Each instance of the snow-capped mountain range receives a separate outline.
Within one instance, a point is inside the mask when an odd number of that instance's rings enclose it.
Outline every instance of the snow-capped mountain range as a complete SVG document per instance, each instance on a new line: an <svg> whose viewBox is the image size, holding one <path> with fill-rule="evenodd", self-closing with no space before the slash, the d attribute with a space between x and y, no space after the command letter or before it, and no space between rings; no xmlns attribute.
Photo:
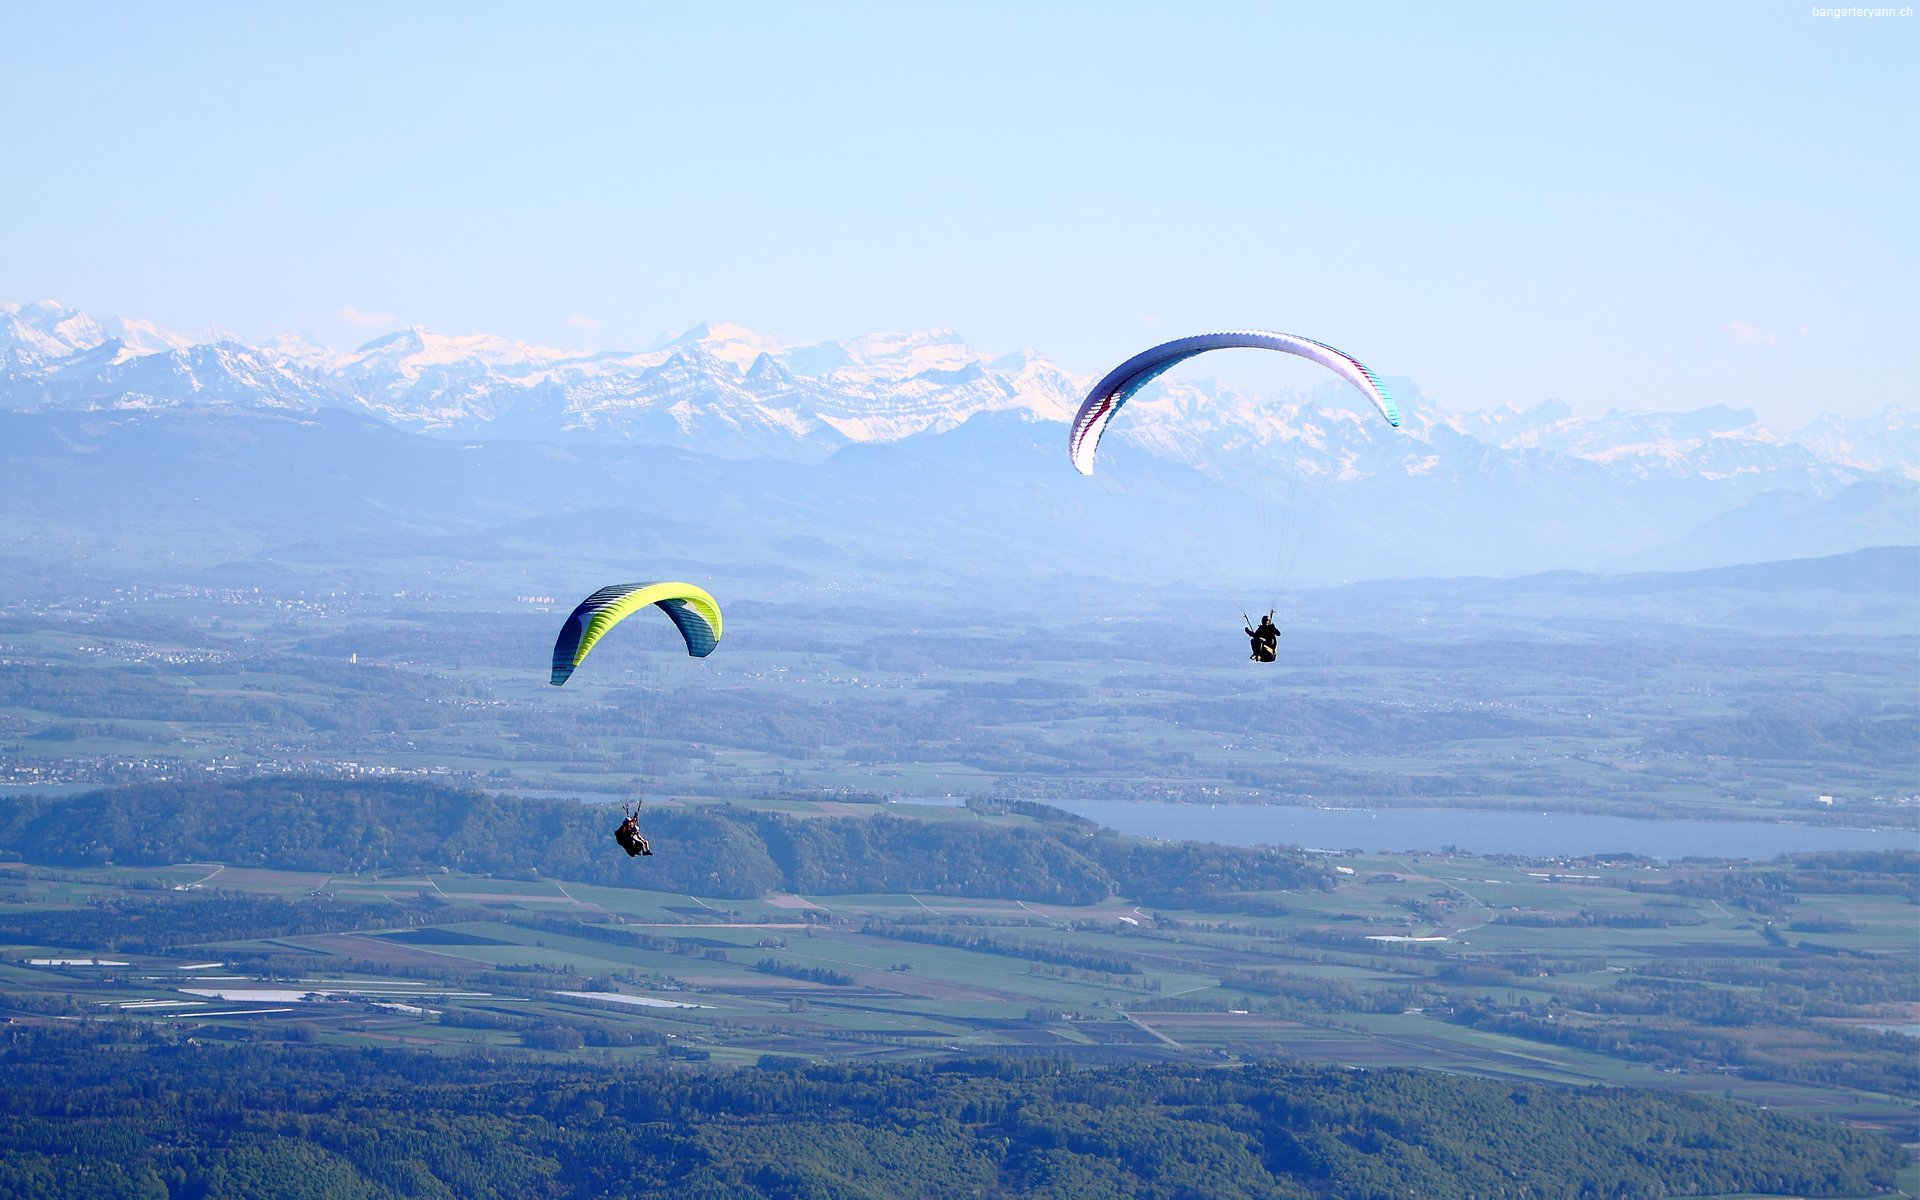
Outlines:
<svg viewBox="0 0 1920 1200"><path fill-rule="evenodd" d="M402 429L470 438L633 440L723 456L815 460L848 443L884 442L953 429L978 414L1008 412L1039 423L1068 421L1092 381L1027 350L1001 355L974 350L949 330L869 335L836 342L792 344L730 324L705 324L644 351L561 351L490 335L448 335L410 327L343 353L291 335L253 346L215 330L191 337L125 318L103 321L51 302L0 303L0 407L16 411L231 407L360 411ZM1829 485L1882 473L1920 481L1920 416L1896 406L1870 418L1823 417L1801 430L1782 433L1761 426L1750 411L1719 405L1687 413L1615 411L1600 419L1579 419L1561 402L1456 414L1444 412L1406 380L1394 380L1417 450L1405 458L1413 470L1437 451L1470 443L1512 456L1560 455L1633 477L1728 477L1779 472L1830 476ZM1301 396L1250 396L1203 379L1175 377L1136 397L1120 433L1160 457L1231 476L1235 447L1303 439L1314 469L1347 470L1360 444L1383 436L1336 380Z"/></svg>
<svg viewBox="0 0 1920 1200"><path fill-rule="evenodd" d="M0 404L13 410L112 409L221 405L356 409L404 429L466 437L629 438L733 457L817 458L847 443L894 440L926 431L950 429L979 412L1020 411L1042 420L1065 421L1086 382L1029 353L994 358L972 350L950 331L872 335L841 342L793 345L731 325L703 325L645 351L564 351L486 335L447 335L411 327L344 354L289 335L262 346L173 335L136 321L98 322L84 314L44 302L0 306Z"/></svg>

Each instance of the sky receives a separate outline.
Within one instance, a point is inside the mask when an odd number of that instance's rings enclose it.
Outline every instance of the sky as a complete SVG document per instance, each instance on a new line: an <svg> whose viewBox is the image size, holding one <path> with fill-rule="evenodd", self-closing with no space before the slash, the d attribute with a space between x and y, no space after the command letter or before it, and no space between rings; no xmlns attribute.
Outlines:
<svg viewBox="0 0 1920 1200"><path fill-rule="evenodd" d="M1581 414L1733 404L1786 431L1828 412L1862 416L1920 396L1920 18L1804 3L1290 3L118 4L0 2L0 88L9 116L0 161L0 300L47 300L191 332L215 326L255 341L294 331L346 349L408 324L572 348L643 348L702 321L729 322L795 342L941 327L994 354L1030 347L1070 370L1094 375L1153 342L1217 328L1278 328L1335 344L1455 412L1560 399ZM1272 370L1236 358L1218 374Z"/></svg>

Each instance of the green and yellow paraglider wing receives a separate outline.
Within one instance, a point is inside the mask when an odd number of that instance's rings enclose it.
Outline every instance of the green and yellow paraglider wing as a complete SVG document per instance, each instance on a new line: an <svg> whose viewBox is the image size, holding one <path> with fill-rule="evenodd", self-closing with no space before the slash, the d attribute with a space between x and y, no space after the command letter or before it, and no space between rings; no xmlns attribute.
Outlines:
<svg viewBox="0 0 1920 1200"><path fill-rule="evenodd" d="M603 634L630 615L650 606L660 608L674 623L685 641L690 657L704 657L715 649L723 628L720 610L712 596L697 586L682 582L653 582L614 585L600 589L575 608L563 626L553 650L551 685L563 685Z"/></svg>

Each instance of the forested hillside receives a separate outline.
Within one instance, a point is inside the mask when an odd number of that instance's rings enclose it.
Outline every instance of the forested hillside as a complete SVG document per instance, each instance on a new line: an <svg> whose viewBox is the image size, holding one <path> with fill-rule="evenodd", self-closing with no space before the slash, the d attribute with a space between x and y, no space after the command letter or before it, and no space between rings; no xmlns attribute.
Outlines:
<svg viewBox="0 0 1920 1200"><path fill-rule="evenodd" d="M17 801L0 805L0 843L27 861L55 865L141 865L199 860L293 870L348 872L437 867L518 877L534 875L724 897L751 897L779 891L823 895L904 891L1082 904L1117 894L1150 902L1177 902L1244 892L1323 887L1328 870L1297 851L1140 841L1061 820L1013 824L948 824L887 815L800 818L728 805L648 810L644 828L659 852L636 864L613 846L611 807L487 794L416 783L273 779L232 785L147 785L62 799Z"/></svg>

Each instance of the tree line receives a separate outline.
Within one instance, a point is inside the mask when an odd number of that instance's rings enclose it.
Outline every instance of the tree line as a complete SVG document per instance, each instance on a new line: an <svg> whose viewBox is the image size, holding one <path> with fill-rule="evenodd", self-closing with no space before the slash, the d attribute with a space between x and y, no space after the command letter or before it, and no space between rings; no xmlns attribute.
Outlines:
<svg viewBox="0 0 1920 1200"><path fill-rule="evenodd" d="M1611 1088L1565 1089L1403 1070L1348 1071L1269 1061L1216 1071L1166 1064L1076 1070L1049 1059L963 1059L937 1065L811 1066L791 1058L766 1058L759 1069L684 1071L663 1054L657 1065L542 1064L502 1050L461 1056L301 1045L222 1045L175 1037L157 1028L110 1021L10 1029L0 1048L0 1200L136 1197L142 1200L216 1200L240 1196L561 1200L590 1197L766 1198L1133 1197L1137 1200L1424 1196L1588 1200L1756 1192L1831 1197L1886 1191L1904 1159L1892 1139L1718 1100Z"/></svg>

